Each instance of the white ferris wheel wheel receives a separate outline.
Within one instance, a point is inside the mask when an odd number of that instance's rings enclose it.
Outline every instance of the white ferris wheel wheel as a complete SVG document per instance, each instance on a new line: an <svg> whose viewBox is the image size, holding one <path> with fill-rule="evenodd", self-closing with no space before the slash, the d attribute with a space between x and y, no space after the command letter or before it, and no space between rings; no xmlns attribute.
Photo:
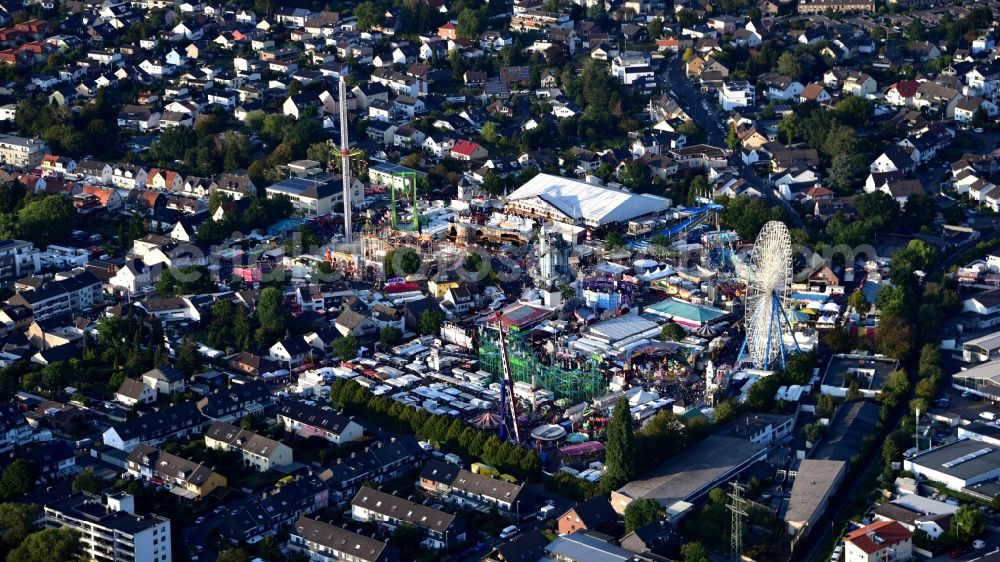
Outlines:
<svg viewBox="0 0 1000 562"><path fill-rule="evenodd" d="M771 369L778 360L783 367L785 360L785 349L782 334L791 330L784 308L789 297L792 274L792 255L790 235L786 225L779 221L770 221L764 225L753 246L747 271L747 293L745 301L745 323L746 338L740 353L740 359L746 353L747 359L755 369Z"/></svg>

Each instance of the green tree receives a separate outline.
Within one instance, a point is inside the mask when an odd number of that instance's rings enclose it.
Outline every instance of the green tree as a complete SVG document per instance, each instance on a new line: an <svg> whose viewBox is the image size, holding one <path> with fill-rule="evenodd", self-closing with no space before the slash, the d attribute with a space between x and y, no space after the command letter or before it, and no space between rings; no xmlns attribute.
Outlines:
<svg viewBox="0 0 1000 562"><path fill-rule="evenodd" d="M903 217L905 224L910 225L913 229L918 230L923 226L927 226L931 225L937 213L936 205L931 198L924 194L920 193L916 193L908 196L903 211Z"/></svg>
<svg viewBox="0 0 1000 562"><path fill-rule="evenodd" d="M857 154L835 154L832 159L830 167L828 171L829 182L832 187L839 192L844 193L853 192L856 184L866 167L862 156Z"/></svg>
<svg viewBox="0 0 1000 562"><path fill-rule="evenodd" d="M909 353L912 347L912 335L910 322L905 318L892 314L882 314L875 339L876 349L881 353L889 357L900 360L904 359Z"/></svg>
<svg viewBox="0 0 1000 562"><path fill-rule="evenodd" d="M216 562L250 562L251 559L249 554L241 548L231 548L220 552L216 559Z"/></svg>
<svg viewBox="0 0 1000 562"><path fill-rule="evenodd" d="M681 549L681 555L684 562L709 562L709 558L703 545L699 542L691 542L684 545Z"/></svg>
<svg viewBox="0 0 1000 562"><path fill-rule="evenodd" d="M783 209L779 206L772 207L760 198L752 198L745 196L739 196L728 201L721 215L722 222L727 226L735 229L742 239L749 240L755 239L766 222L773 220L781 220L785 219Z"/></svg>
<svg viewBox="0 0 1000 562"><path fill-rule="evenodd" d="M777 72L782 75L791 77L797 79L802 73L802 68L800 64L799 59L793 51L786 51L778 58L777 65Z"/></svg>
<svg viewBox="0 0 1000 562"><path fill-rule="evenodd" d="M817 399L816 412L819 416L829 418L835 413L837 405L836 399L829 395L821 394Z"/></svg>
<svg viewBox="0 0 1000 562"><path fill-rule="evenodd" d="M0 552L8 553L22 543L34 528L40 514L38 506L34 504L2 503L0 507Z"/></svg>
<svg viewBox="0 0 1000 562"><path fill-rule="evenodd" d="M18 230L20 236L42 247L66 239L74 228L75 224L76 213L69 199L61 196L49 196L33 200L24 205L17 213Z"/></svg>
<svg viewBox="0 0 1000 562"><path fill-rule="evenodd" d="M105 482L100 478L96 474L93 467L87 467L76 476L72 482L72 491L75 493L82 492L86 492L97 495L101 494L105 487Z"/></svg>
<svg viewBox="0 0 1000 562"><path fill-rule="evenodd" d="M186 336L176 351L176 365L177 369L186 375L190 376L197 372L201 367L202 363L202 357L199 351L198 343L190 336Z"/></svg>
<svg viewBox="0 0 1000 562"><path fill-rule="evenodd" d="M621 234L616 230L609 232L604 238L603 244L606 251L613 251L625 246L625 242Z"/></svg>
<svg viewBox="0 0 1000 562"><path fill-rule="evenodd" d="M272 336L283 334L287 325L288 315L281 292L276 287L266 287L260 291L257 308L257 317L263 330Z"/></svg>
<svg viewBox="0 0 1000 562"><path fill-rule="evenodd" d="M629 533L637 529L662 518L664 513L657 501L649 498L640 498L629 503L624 512L625 532Z"/></svg>
<svg viewBox="0 0 1000 562"><path fill-rule="evenodd" d="M483 140L487 143L493 144L497 142L497 132L495 123L491 121L487 121L483 126L481 135Z"/></svg>
<svg viewBox="0 0 1000 562"><path fill-rule="evenodd" d="M900 211L898 203L887 193L880 191L865 193L857 196L855 200L857 215L858 219L862 221L872 220L877 222L879 230L891 231L895 230L899 221Z"/></svg>
<svg viewBox="0 0 1000 562"><path fill-rule="evenodd" d="M902 286L910 285L916 281L915 270L925 270L937 259L937 249L922 240L915 239L908 242L907 246L897 251L892 257L890 271L890 276L894 284Z"/></svg>
<svg viewBox="0 0 1000 562"><path fill-rule="evenodd" d="M408 523L404 523L396 528L392 534L392 543L402 552L418 552L421 548L421 532L416 526Z"/></svg>
<svg viewBox="0 0 1000 562"><path fill-rule="evenodd" d="M634 438L630 409L627 401L623 399L616 403L606 431L605 473L600 482L603 490L609 492L617 489L633 479L635 475Z"/></svg>
<svg viewBox="0 0 1000 562"><path fill-rule="evenodd" d="M984 521L982 513L975 507L970 505L963 505L953 515L950 526L950 532L960 544L966 544L979 537L984 532Z"/></svg>
<svg viewBox="0 0 1000 562"><path fill-rule="evenodd" d="M357 18L357 24L360 29L365 30L369 30L380 22L382 18L382 14L373 2L369 1L365 1L358 5L355 9L354 13Z"/></svg>
<svg viewBox="0 0 1000 562"><path fill-rule="evenodd" d="M402 342L403 332L394 326L385 326L380 331L380 335L379 342L386 346L395 346Z"/></svg>
<svg viewBox="0 0 1000 562"><path fill-rule="evenodd" d="M433 310L429 309L424 311L419 318L419 328L422 334L429 335L437 335L445 318L439 310Z"/></svg>
<svg viewBox="0 0 1000 562"><path fill-rule="evenodd" d="M333 354L342 361L348 361L357 357L359 347L359 343L353 334L348 334L334 341L332 348Z"/></svg>
<svg viewBox="0 0 1000 562"><path fill-rule="evenodd" d="M684 339L688 335L685 329L675 322L671 321L665 324L661 330L661 338L663 341L678 342Z"/></svg>
<svg viewBox="0 0 1000 562"><path fill-rule="evenodd" d="M899 395L903 395L909 392L910 388L910 384L908 374L902 369L893 371L889 374L884 385L884 390Z"/></svg>
<svg viewBox="0 0 1000 562"><path fill-rule="evenodd" d="M641 161L637 160L631 160L624 166L619 174L619 181L634 191L648 191L650 185L652 181L652 174L648 165Z"/></svg>
<svg viewBox="0 0 1000 562"><path fill-rule="evenodd" d="M65 527L58 529L48 528L32 533L16 548L8 554L7 562L75 562L80 554L80 548L79 535L70 528Z"/></svg>
<svg viewBox="0 0 1000 562"><path fill-rule="evenodd" d="M476 38L480 32L484 23L484 19L485 12L480 13L480 11L469 8L465 8L459 14L457 19L456 32L457 36L467 38Z"/></svg>
<svg viewBox="0 0 1000 562"><path fill-rule="evenodd" d="M656 17L648 24L648 31L650 39L654 40L659 38L662 36L663 28L663 21L660 17Z"/></svg>
<svg viewBox="0 0 1000 562"><path fill-rule="evenodd" d="M864 125L870 122L874 112L874 102L857 96L849 95L842 100L834 105L834 111L840 121L846 123L856 126Z"/></svg>
<svg viewBox="0 0 1000 562"><path fill-rule="evenodd" d="M860 314L865 314L869 311L871 306L866 296L861 290L858 290L852 293L848 299L848 306Z"/></svg>
<svg viewBox="0 0 1000 562"><path fill-rule="evenodd" d="M727 146L730 150L735 150L740 144L740 138L737 132L735 124L731 124L725 141Z"/></svg>
<svg viewBox="0 0 1000 562"><path fill-rule="evenodd" d="M36 476L36 468L34 464L27 460L21 459L15 459L4 471L2 477L0 477L0 499L9 500L26 494L30 492L34 489Z"/></svg>
<svg viewBox="0 0 1000 562"><path fill-rule="evenodd" d="M989 118L988 114L982 105L980 105L973 114L970 124L974 127L983 127L989 122Z"/></svg>
<svg viewBox="0 0 1000 562"><path fill-rule="evenodd" d="M252 154L252 148L249 140L247 136L239 132L233 131L226 131L223 135L222 140L223 170L229 172L246 166L250 163Z"/></svg>

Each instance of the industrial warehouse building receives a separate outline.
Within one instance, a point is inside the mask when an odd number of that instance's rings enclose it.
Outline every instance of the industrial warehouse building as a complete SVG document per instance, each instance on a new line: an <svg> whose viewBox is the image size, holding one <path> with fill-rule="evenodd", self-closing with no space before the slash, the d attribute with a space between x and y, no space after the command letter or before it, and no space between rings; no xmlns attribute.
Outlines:
<svg viewBox="0 0 1000 562"><path fill-rule="evenodd" d="M769 447L735 437L712 435L702 441L689 447L654 470L649 477L631 482L611 494L611 503L616 512L623 513L628 504L637 499L648 498L656 501L667 510L668 515L680 517L697 500L713 488L731 479L752 465L766 458Z"/></svg>
<svg viewBox="0 0 1000 562"><path fill-rule="evenodd" d="M961 391L968 391L978 396L994 402L1000 401L1000 360L987 362L953 374L952 379L952 386Z"/></svg>
<svg viewBox="0 0 1000 562"><path fill-rule="evenodd" d="M843 461L829 460L803 459L799 465L792 484L790 497L785 507L784 518L788 534L806 536L824 511L829 500L837 490L847 470L847 463Z"/></svg>
<svg viewBox="0 0 1000 562"><path fill-rule="evenodd" d="M904 469L911 472L921 478L943 484L952 490L990 499L1000 495L1000 485L997 481L1000 476L1000 448L987 442L971 439L965 439L926 451L904 461Z"/></svg>

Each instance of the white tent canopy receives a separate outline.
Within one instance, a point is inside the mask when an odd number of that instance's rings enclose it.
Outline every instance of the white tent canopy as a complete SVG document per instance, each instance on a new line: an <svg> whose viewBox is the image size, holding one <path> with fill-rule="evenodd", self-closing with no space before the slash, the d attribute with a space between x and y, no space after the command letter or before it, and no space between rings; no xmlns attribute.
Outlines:
<svg viewBox="0 0 1000 562"><path fill-rule="evenodd" d="M570 218L573 222L582 221L589 226L600 226L617 222L626 222L635 218L666 211L671 205L671 201L665 198L646 194L638 194L543 173L535 176L507 197L508 203L524 202L540 211L545 209L554 210Z"/></svg>

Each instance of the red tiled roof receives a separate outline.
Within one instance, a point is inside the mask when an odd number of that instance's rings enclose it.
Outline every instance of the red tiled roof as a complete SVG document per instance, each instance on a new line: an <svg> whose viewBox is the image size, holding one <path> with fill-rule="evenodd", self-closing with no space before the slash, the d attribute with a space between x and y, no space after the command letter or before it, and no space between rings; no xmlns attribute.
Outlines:
<svg viewBox="0 0 1000 562"><path fill-rule="evenodd" d="M479 145L471 141L461 139L456 141L452 149L452 152L471 157Z"/></svg>
<svg viewBox="0 0 1000 562"><path fill-rule="evenodd" d="M920 83L914 80L903 80L894 84L892 87L896 89L897 93L902 97L907 98L915 96L919 87Z"/></svg>
<svg viewBox="0 0 1000 562"><path fill-rule="evenodd" d="M858 529L850 533L845 537L845 541L850 543L868 554L875 553L912 538L914 534L896 521L885 521L875 523Z"/></svg>

